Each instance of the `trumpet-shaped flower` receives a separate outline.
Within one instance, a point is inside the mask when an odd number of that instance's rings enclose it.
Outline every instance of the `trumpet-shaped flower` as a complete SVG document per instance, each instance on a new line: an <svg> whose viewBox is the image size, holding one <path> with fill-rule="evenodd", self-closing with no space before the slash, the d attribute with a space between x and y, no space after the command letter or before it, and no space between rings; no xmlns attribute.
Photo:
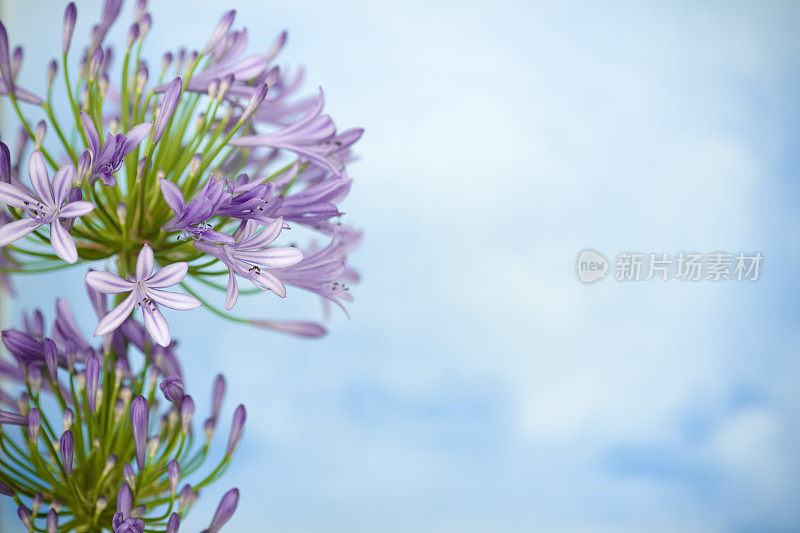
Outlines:
<svg viewBox="0 0 800 533"><path fill-rule="evenodd" d="M117 182L115 175L119 169L125 156L132 153L149 134L153 126L153 122L147 122L136 125L125 134L107 134L105 144L101 147L99 134L92 119L85 113L81 113L83 127L92 155L92 163L90 180L99 179L107 186L115 186Z"/></svg>
<svg viewBox="0 0 800 533"><path fill-rule="evenodd" d="M111 332L120 326L128 317L137 305L142 309L144 325L157 344L166 347L170 342L170 333L168 323L158 308L157 303L173 309L187 310L202 306L201 302L194 297L184 294L164 291L163 289L179 284L187 274L188 266L185 262L173 263L153 273L155 264L153 251L146 243L138 255L134 275L128 280L106 271L91 271L86 276L86 283L98 292L112 294L130 293L124 300L101 319L94 334L98 336Z"/></svg>

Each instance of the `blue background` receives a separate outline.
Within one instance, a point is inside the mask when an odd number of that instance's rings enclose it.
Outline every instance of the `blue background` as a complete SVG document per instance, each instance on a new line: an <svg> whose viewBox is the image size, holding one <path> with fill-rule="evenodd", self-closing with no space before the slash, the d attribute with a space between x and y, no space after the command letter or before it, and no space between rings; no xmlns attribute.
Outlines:
<svg viewBox="0 0 800 533"><path fill-rule="evenodd" d="M197 1L152 2L154 24L147 46L153 66L165 47L201 46L225 8L238 7L237 24L249 27L251 50L265 51L281 28L291 30L282 61L308 67L307 90L323 85L328 109L340 127L365 126L345 217L367 234L353 261L365 279L353 289L352 321L335 312L327 339L306 341L227 324L204 310L168 314L200 414L208 411L211 378L222 370L229 380L228 415L239 401L249 407L247 434L234 465L185 521L187 532L206 526L223 490L238 485L243 498L228 531L334 532L727 531L796 531L800 526L800 400L798 347L798 93L800 77L799 5L788 2L609 2L327 2ZM575 257L586 246L605 252L761 251L765 258L758 282L602 282L586 287L575 279ZM13 42L26 44L23 86L41 88L47 59L60 49L62 1L3 2L2 15ZM70 296L87 334L94 325L78 269L60 276L18 279L19 298L5 306L11 317L36 304L52 315L53 295ZM285 302L265 295L239 302L244 316L296 318L321 315L316 299L291 290ZM77 40L97 18L100 2L80 2ZM14 510L6 500L0 530L18 531ZM121 43L127 24L118 22L112 37Z"/></svg>

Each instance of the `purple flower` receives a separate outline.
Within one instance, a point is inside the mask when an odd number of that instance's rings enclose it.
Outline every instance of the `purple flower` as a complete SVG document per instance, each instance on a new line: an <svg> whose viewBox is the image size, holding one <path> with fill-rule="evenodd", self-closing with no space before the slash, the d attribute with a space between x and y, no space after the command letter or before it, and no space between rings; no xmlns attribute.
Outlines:
<svg viewBox="0 0 800 533"><path fill-rule="evenodd" d="M234 488L227 492L222 498L211 523L208 529L202 533L217 533L227 521L231 518L235 511L238 503L239 495L239 490Z"/></svg>
<svg viewBox="0 0 800 533"><path fill-rule="evenodd" d="M125 156L131 153L149 134L153 125L153 122L146 122L135 126L125 134L107 134L105 144L101 147L99 134L91 117L82 111L81 115L83 126L93 158L90 180L101 179L106 186L116 186L116 179L115 174L119 169Z"/></svg>
<svg viewBox="0 0 800 533"><path fill-rule="evenodd" d="M117 275L103 271L91 271L86 276L87 284L101 293L110 294L131 293L126 299L100 320L94 335L99 336L113 331L125 321L136 305L142 308L144 325L157 344L166 347L170 342L170 335L168 323L159 310L157 303L173 309L188 310L201 306L201 302L192 296L160 290L180 283L186 275L189 266L184 262L174 263L166 266L154 274L154 256L151 248L145 243L138 256L134 275L131 280L126 280Z"/></svg>
<svg viewBox="0 0 800 533"><path fill-rule="evenodd" d="M29 175L37 198L23 189L4 182L0 182L0 200L11 206L24 210L28 217L3 225L0 229L0 246L4 246L21 238L45 224L50 224L50 235L51 245L57 256L70 263L77 262L78 257L75 243L59 219L75 218L86 214L94 209L94 205L87 201L67 201L75 170L70 166L62 167L55 175L51 184L44 159L39 151L34 151L29 160Z"/></svg>
<svg viewBox="0 0 800 533"><path fill-rule="evenodd" d="M76 21L77 11L74 2L70 2L65 9L62 33L62 53L66 55L70 47Z"/></svg>
<svg viewBox="0 0 800 533"><path fill-rule="evenodd" d="M123 514L119 512L114 514L112 521L112 529L113 533L144 533L145 523L142 519L129 517L125 518Z"/></svg>
<svg viewBox="0 0 800 533"><path fill-rule="evenodd" d="M133 436L136 455L137 465L140 472L144 469L146 456L145 455L147 440L147 434L149 423L149 404L143 396L139 396L132 401L131 408L131 425Z"/></svg>
<svg viewBox="0 0 800 533"><path fill-rule="evenodd" d="M282 298L286 296L285 287L278 279L263 268L285 268L299 263L303 257L302 252L292 247L266 247L278 237L283 227L283 219L278 218L258 234L258 222L250 219L234 233L235 244L231 245L215 245L197 241L194 246L202 251L219 259L229 270L229 277L225 303L226 309L232 309L238 298L238 286L236 274L249 280L257 287L263 290L269 289Z"/></svg>
<svg viewBox="0 0 800 533"><path fill-rule="evenodd" d="M341 174L341 163L332 155L335 150L328 141L335 136L336 127L330 116L321 114L324 103L324 97L321 90L316 104L303 119L274 133L235 137L228 142L232 146L255 147L268 147L276 149L288 150L322 167L327 168L337 174Z"/></svg>
<svg viewBox="0 0 800 533"><path fill-rule="evenodd" d="M182 231L184 235L213 242L233 244L234 240L231 236L213 230L208 222L213 215L215 208L220 201L223 193L223 181L215 179L212 175L198 194L191 201L187 203L180 188L173 183L162 178L160 181L162 194L166 202L176 215L164 225L164 231Z"/></svg>
<svg viewBox="0 0 800 533"><path fill-rule="evenodd" d="M161 103L155 123L153 134L153 143L157 144L160 140L173 114L181 96L182 81L179 76L173 80L168 86Z"/></svg>
<svg viewBox="0 0 800 533"><path fill-rule="evenodd" d="M171 402L178 404L184 399L184 384L178 376L173 374L168 376L163 379L159 386L166 399Z"/></svg>

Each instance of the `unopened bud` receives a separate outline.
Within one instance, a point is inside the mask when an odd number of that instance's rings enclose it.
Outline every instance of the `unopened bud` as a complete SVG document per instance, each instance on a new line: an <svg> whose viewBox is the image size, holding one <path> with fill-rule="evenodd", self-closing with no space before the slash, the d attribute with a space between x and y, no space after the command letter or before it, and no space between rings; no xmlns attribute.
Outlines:
<svg viewBox="0 0 800 533"><path fill-rule="evenodd" d="M47 82L48 88L52 86L58 69L58 65L55 59L52 59L48 65L47 74Z"/></svg>
<svg viewBox="0 0 800 533"><path fill-rule="evenodd" d="M134 43L139 37L140 29L139 25L135 22L130 28L128 34L127 46L127 50L131 49Z"/></svg>
<svg viewBox="0 0 800 533"><path fill-rule="evenodd" d="M40 150L44 138L46 134L47 129L47 125L44 120L40 120L37 124L34 134L34 142L36 150Z"/></svg>
<svg viewBox="0 0 800 533"><path fill-rule="evenodd" d="M62 417L63 432L70 430L74 420L74 416L73 411L69 408L65 408Z"/></svg>
<svg viewBox="0 0 800 533"><path fill-rule="evenodd" d="M31 365L28 369L28 381L34 393L37 394L40 392L42 383L42 371L40 366Z"/></svg>

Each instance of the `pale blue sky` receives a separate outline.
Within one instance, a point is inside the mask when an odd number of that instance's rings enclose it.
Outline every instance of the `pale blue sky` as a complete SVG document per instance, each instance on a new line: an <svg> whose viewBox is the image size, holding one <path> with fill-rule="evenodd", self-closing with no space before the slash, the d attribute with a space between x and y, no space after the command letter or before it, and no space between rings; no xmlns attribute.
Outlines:
<svg viewBox="0 0 800 533"><path fill-rule="evenodd" d="M243 499L228 531L478 533L548 531L784 531L800 528L800 485L797 303L798 213L797 157L800 6L786 2L756 3L550 2L281 2L156 2L149 49L156 60L164 46L201 45L223 10L235 6L251 34L251 48L264 50L281 28L291 31L284 61L308 66L308 91L322 84L330 112L341 127L365 126L352 194L345 204L346 218L367 232L362 248L352 258L365 281L353 289L352 321L336 314L328 338L312 343L232 326L201 310L168 315L180 342L189 388L204 407L215 370L225 371L232 390L226 408L243 401L251 414L238 461L186 521L187 531L203 529L224 489L239 485ZM754 283L600 283L587 287L576 281L573 263L579 250L589 245L613 257L618 251L759 250L766 256L761 280ZM27 45L22 77L35 86L43 77L45 62L59 46L62 2L4 2L3 16L12 40ZM17 309L40 304L52 316L52 295L72 295L88 334L93 323L75 271L70 276L23 280ZM315 300L291 292L285 302L262 297L242 302L243 313L296 318L319 312ZM79 32L95 17L100 2L79 2Z"/></svg>

